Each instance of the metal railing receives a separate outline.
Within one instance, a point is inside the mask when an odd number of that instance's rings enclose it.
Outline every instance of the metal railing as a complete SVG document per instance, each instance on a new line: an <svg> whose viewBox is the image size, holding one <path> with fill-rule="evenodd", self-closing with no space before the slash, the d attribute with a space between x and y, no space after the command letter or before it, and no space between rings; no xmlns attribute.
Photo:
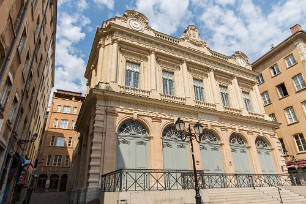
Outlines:
<svg viewBox="0 0 306 204"><path fill-rule="evenodd" d="M101 190L105 192L126 191L142 191L165 190L194 189L194 180L193 171L189 170L170 170L148 169L121 169L119 170L102 175ZM238 188L249 187L280 186L285 186L298 185L293 180L291 174L236 174L214 173L203 173L203 171L197 171L197 175L199 183L199 187L202 189L217 188Z"/></svg>

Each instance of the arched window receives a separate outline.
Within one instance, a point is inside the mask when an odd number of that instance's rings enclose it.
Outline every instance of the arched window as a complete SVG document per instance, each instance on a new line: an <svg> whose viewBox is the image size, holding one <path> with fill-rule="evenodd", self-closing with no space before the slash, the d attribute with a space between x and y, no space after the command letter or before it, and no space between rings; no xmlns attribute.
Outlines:
<svg viewBox="0 0 306 204"><path fill-rule="evenodd" d="M201 141L205 143L211 143L218 144L219 142L218 138L210 131L206 130L205 130L204 129L203 134L201 138Z"/></svg>
<svg viewBox="0 0 306 204"><path fill-rule="evenodd" d="M163 135L162 135L164 139L180 139L180 134L179 134L174 126L169 126L163 131Z"/></svg>
<svg viewBox="0 0 306 204"><path fill-rule="evenodd" d="M269 148L270 147L267 142L263 139L259 137L257 139L256 137L255 143L257 148Z"/></svg>
<svg viewBox="0 0 306 204"><path fill-rule="evenodd" d="M129 120L125 122L120 126L118 133L120 135L140 135L147 136L148 134L147 130L142 126L139 122L131 120Z"/></svg>
<svg viewBox="0 0 306 204"><path fill-rule="evenodd" d="M57 191L58 182L59 180L59 176L56 174L54 174L50 176L50 184L49 189L52 190Z"/></svg>
<svg viewBox="0 0 306 204"><path fill-rule="evenodd" d="M49 177L45 174L41 174L38 178L38 179L36 187L38 190L42 190L45 189L46 181L48 178Z"/></svg>
<svg viewBox="0 0 306 204"><path fill-rule="evenodd" d="M148 131L142 124L137 121L133 120L127 120L121 124L118 130L117 153L117 169L137 168L138 169L142 168L143 169L149 168L149 149L150 151L149 142Z"/></svg>
<svg viewBox="0 0 306 204"><path fill-rule="evenodd" d="M242 146L246 146L246 144L242 137L238 134L235 134L235 133L231 135L230 138L230 143L231 145Z"/></svg>

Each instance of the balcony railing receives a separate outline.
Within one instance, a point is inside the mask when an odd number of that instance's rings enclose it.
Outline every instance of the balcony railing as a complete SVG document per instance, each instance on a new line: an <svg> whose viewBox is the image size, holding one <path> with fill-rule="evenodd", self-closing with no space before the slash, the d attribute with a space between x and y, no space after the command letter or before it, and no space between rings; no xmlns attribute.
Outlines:
<svg viewBox="0 0 306 204"><path fill-rule="evenodd" d="M201 101L195 100L195 105L198 107L203 108L214 109L215 110L216 109L216 105L211 103Z"/></svg>
<svg viewBox="0 0 306 204"><path fill-rule="evenodd" d="M181 97L171 96L173 95L160 94L161 96L161 100L169 102L177 103L181 104L185 104L186 103L186 99Z"/></svg>
<svg viewBox="0 0 306 204"><path fill-rule="evenodd" d="M252 117L260 118L264 118L264 115L262 114L257 113L253 112L249 112L249 115Z"/></svg>
<svg viewBox="0 0 306 204"><path fill-rule="evenodd" d="M226 112L227 112L240 115L242 114L242 110L230 107L224 106L225 113Z"/></svg>
<svg viewBox="0 0 306 204"><path fill-rule="evenodd" d="M194 175L192 170L169 170L147 169L121 169L119 170L102 175L101 191L105 192L126 191L144 191L165 190L194 189ZM280 186L303 185L296 182L297 178L289 174L236 174L214 173L205 173L202 171L197 171L197 175L199 183L199 187L202 189L215 188L236 188L249 187Z"/></svg>
<svg viewBox="0 0 306 204"><path fill-rule="evenodd" d="M150 93L150 91L140 89L131 87L123 86L119 86L120 88L120 92L123 93L134 95L140 96L143 97L149 97Z"/></svg>

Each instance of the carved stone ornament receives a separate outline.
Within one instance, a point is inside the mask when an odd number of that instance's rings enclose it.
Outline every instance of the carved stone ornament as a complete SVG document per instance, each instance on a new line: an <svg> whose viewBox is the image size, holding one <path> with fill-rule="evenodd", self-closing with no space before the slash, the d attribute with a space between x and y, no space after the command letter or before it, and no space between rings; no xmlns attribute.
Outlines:
<svg viewBox="0 0 306 204"><path fill-rule="evenodd" d="M124 13L123 18L124 18L128 20L128 23L131 28L135 30L140 31L144 29L148 24L149 21L148 18L141 13L133 10L128 10Z"/></svg>
<svg viewBox="0 0 306 204"><path fill-rule="evenodd" d="M200 39L199 33L197 28L193 25L189 25L184 32L184 33L180 38L181 40L185 40L190 42L195 45L200 46L206 47L206 42Z"/></svg>

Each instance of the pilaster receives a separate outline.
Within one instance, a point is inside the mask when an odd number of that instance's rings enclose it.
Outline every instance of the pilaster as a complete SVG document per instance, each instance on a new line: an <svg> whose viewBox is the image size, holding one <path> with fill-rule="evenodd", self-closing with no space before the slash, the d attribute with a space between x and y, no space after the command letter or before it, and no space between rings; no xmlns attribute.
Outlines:
<svg viewBox="0 0 306 204"><path fill-rule="evenodd" d="M224 110L224 109L221 102L219 98L219 95L216 82L213 70L211 70L208 75L209 76L209 80L211 84L211 86L213 97L214 104L216 104L216 109L220 111L220 110Z"/></svg>
<svg viewBox="0 0 306 204"><path fill-rule="evenodd" d="M229 136L230 138L229 132L227 128L221 128L221 134L223 139L222 142L222 156L224 163L224 173L235 173L233 157L232 156L231 148L229 142Z"/></svg>

